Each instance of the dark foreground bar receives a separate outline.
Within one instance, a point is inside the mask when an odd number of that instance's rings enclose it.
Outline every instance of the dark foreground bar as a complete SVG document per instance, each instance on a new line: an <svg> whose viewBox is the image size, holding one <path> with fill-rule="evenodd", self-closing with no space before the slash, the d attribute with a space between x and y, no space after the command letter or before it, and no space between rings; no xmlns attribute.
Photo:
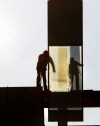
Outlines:
<svg viewBox="0 0 100 126"><path fill-rule="evenodd" d="M66 92L67 93L63 92L65 93L57 92L53 92L48 96L50 96L49 99L50 99L49 102L49 121L55 121L53 122L57 121L59 122L63 121L61 122L74 121L83 121L83 108L86 107L100 107L100 91L86 90L82 90L84 91L73 91L68 93Z"/></svg>
<svg viewBox="0 0 100 126"><path fill-rule="evenodd" d="M64 93L66 92L53 92L49 94L49 108L57 108L61 107L59 108L63 107L61 108L72 107L100 107L100 91L86 90L82 90L84 91L73 91L66 93L68 92Z"/></svg>
<svg viewBox="0 0 100 126"><path fill-rule="evenodd" d="M8 87L10 88L0 88L0 124L4 124L5 123L10 126L44 126L44 116L42 100L42 91L37 89L38 88L28 87L30 88L26 87L14 87L16 88L12 87L13 88Z"/></svg>
<svg viewBox="0 0 100 126"><path fill-rule="evenodd" d="M76 95L75 97L75 92L73 93L71 91L71 95L74 94L74 96L70 96L62 93L63 94L58 95L59 93L56 95L54 95L55 93L48 92L48 91L44 93L41 89L37 89L36 87L10 87L8 88L0 88L0 125L20 126L44 126L44 108L49 108L49 121L66 122L67 124L67 121L82 121L83 119L83 111L82 107L100 107L100 91L84 90L86 91L78 92L76 90ZM65 104L63 100L66 100L68 98L65 96L67 96L71 98L74 100L75 103L75 99L72 98L74 97L74 98L80 97L77 95L81 93L82 95L82 105L81 107L77 107L73 106L74 107L68 106L64 107L66 106L64 105L68 105L68 99L66 103L65 101ZM52 98L56 101L52 103L54 104L52 106L50 102L51 101L53 101L48 99L52 96L53 96ZM59 101L59 105L57 104ZM63 99L60 98L62 98L63 95ZM69 103L71 103L70 101Z"/></svg>
<svg viewBox="0 0 100 126"><path fill-rule="evenodd" d="M57 122L58 120L58 122L61 121L59 122L63 121L61 122L74 121L83 121L83 111L81 110L60 110L56 111L49 111L49 121Z"/></svg>
<svg viewBox="0 0 100 126"><path fill-rule="evenodd" d="M50 107L54 108L54 107L58 108L61 107L59 108L63 107L61 108L72 107L82 107L82 91L72 91L70 92L54 92L50 93L49 98L49 107L52 108Z"/></svg>

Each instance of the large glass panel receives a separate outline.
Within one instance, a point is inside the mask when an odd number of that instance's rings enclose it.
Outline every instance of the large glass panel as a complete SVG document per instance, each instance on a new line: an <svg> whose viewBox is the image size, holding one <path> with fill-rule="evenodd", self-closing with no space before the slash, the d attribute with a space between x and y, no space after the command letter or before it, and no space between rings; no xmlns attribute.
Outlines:
<svg viewBox="0 0 100 126"><path fill-rule="evenodd" d="M51 56L53 60L55 65L56 71L57 72L53 73L51 65L49 68L50 68L49 71L49 87L50 91L55 92L68 92L72 90L81 90L82 88L82 66L81 61L82 63L81 52L81 46L49 46L49 50L50 56Z"/></svg>

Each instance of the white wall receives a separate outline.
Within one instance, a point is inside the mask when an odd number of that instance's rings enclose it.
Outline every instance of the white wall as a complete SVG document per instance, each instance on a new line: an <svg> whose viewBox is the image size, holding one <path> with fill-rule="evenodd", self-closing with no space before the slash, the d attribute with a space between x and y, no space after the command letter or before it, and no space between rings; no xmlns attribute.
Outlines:
<svg viewBox="0 0 100 126"><path fill-rule="evenodd" d="M44 51L47 47L47 4L46 0L0 0L0 85L1 87L8 86L35 86L36 84L36 66L38 55Z"/></svg>

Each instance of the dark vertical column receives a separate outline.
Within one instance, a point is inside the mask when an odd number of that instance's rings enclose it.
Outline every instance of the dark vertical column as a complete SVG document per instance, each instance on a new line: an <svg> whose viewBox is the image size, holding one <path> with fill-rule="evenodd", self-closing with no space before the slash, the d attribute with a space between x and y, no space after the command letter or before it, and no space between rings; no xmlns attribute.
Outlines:
<svg viewBox="0 0 100 126"><path fill-rule="evenodd" d="M67 126L67 122L58 122L58 126Z"/></svg>
<svg viewBox="0 0 100 126"><path fill-rule="evenodd" d="M48 46L70 46L82 46L83 42L82 25L82 0L49 0L48 3ZM58 121L58 126L67 126L67 120L72 121L70 120L72 120L71 115L70 118L66 119L66 120L61 119L55 120ZM54 117L55 119L55 115L58 114L57 116L60 118L60 114L59 110L57 111L49 111L52 113L54 112ZM80 60L79 57L81 56L77 56L75 57L78 57L78 60ZM75 113L74 110L72 116ZM73 117L73 121L75 118L76 117ZM79 51L79 47L78 48L78 53ZM51 99L52 99L51 95L50 98ZM69 109L69 113L71 112ZM64 108L62 107L61 107L62 109ZM79 55L79 53L77 54ZM51 102L50 104L52 104ZM50 121L52 121L51 119ZM56 109L56 106L55 107ZM67 106L66 107L67 109ZM69 117L69 114L68 116Z"/></svg>

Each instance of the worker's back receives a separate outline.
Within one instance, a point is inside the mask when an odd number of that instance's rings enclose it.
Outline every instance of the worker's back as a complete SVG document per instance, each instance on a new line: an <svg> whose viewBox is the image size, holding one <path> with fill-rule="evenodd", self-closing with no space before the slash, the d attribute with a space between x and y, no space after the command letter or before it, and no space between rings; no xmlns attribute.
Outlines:
<svg viewBox="0 0 100 126"><path fill-rule="evenodd" d="M78 65L76 61L75 60L71 62L69 66L69 70L70 74L78 74L79 72Z"/></svg>
<svg viewBox="0 0 100 126"><path fill-rule="evenodd" d="M49 61L49 56L47 56L44 54L40 54L38 60L37 66L37 70L41 71L45 71L46 69L46 67Z"/></svg>

